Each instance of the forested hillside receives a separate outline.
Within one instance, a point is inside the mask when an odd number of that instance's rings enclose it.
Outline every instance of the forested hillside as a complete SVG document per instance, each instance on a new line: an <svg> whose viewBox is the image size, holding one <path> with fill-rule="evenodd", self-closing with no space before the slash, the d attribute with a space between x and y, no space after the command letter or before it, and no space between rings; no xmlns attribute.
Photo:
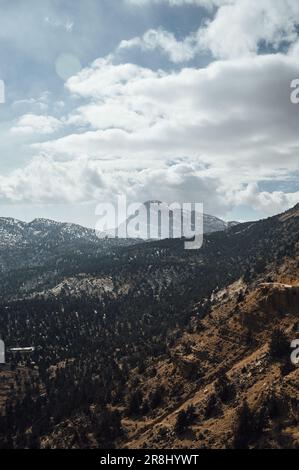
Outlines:
<svg viewBox="0 0 299 470"><path fill-rule="evenodd" d="M35 263L17 262L3 272L1 281L0 332L5 341L9 365L0 372L0 444L2 448L43 447L156 447L240 447L265 445L272 447L298 447L298 407L298 370L290 362L290 342L298 332L298 266L299 206L287 213L258 222L238 225L226 231L207 235L200 251L184 250L184 240L167 240L145 243L129 241L126 246L104 240L100 242L82 238L67 245L48 246L48 255L41 260L35 245ZM34 353L16 353L9 349L20 347L34 347ZM1 260L8 259L7 249L1 248ZM29 260L31 245L25 248Z"/></svg>

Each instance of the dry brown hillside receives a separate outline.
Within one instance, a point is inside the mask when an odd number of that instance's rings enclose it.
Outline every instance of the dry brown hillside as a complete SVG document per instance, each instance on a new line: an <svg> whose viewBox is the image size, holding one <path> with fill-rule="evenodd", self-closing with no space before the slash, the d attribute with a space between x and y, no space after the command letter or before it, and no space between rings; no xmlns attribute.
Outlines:
<svg viewBox="0 0 299 470"><path fill-rule="evenodd" d="M121 412L124 434L117 444L119 448L134 448L151 449L164 448L175 449L234 448L238 447L263 448L299 448L299 369L291 363L290 341L299 337L299 319L298 314L299 292L298 259L287 259L281 266L270 265L266 271L248 285L241 279L228 287L213 294L211 310L204 319L198 319L199 306L194 305L194 313L185 333L173 332L168 345L168 354L162 359L156 360L150 357L143 369L133 369L129 383L125 391L127 406L110 408ZM67 421L57 426L52 434L42 439L42 447L72 447L86 429L85 417L78 415L77 419ZM88 447L97 447L97 440L91 433L88 437ZM135 398L139 403L139 412L130 411ZM280 341L274 341L277 331L281 332ZM278 343L280 351L275 350Z"/></svg>
<svg viewBox="0 0 299 470"><path fill-rule="evenodd" d="M298 259L287 261L277 269L270 266L266 273L249 286L240 280L215 295L213 308L204 320L198 320L195 313L188 330L169 349L169 357L152 365L153 371L147 370L141 374L136 373L131 380L132 389L138 387L146 400L150 400L150 394L163 385L163 396L157 409L142 419L124 420L128 435L125 445L130 448L228 448L236 446L283 448L299 448L299 405L298 401L299 383L299 370L290 361L291 348L274 358L269 350L273 332L278 328L285 333L289 343L299 336L299 318L298 314L299 292ZM245 402L249 405L253 426L247 431L248 442L238 443L238 416ZM179 432L176 428L179 414L189 409L191 417Z"/></svg>

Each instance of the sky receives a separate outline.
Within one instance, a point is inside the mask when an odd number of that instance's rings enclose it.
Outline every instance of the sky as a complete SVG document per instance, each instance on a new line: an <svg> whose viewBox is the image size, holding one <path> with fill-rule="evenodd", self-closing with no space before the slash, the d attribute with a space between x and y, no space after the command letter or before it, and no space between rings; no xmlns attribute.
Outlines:
<svg viewBox="0 0 299 470"><path fill-rule="evenodd" d="M285 210L299 202L299 105L291 102L291 82L299 77L299 1L294 0L41 0L0 0L0 78L5 84L5 103L0 103L0 216L29 220L40 217L94 226L96 222L95 210L98 203L114 203L118 195L126 195L129 202L143 202L151 199L169 202L203 202L205 212L230 220L250 220L269 216Z"/></svg>

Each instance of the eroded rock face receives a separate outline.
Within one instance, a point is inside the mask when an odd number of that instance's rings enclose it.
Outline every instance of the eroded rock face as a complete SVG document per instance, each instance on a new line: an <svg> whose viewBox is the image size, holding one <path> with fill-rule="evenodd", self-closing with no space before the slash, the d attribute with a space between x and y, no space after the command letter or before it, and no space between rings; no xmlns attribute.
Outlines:
<svg viewBox="0 0 299 470"><path fill-rule="evenodd" d="M189 355L188 357L178 354L177 354L173 356L173 361L182 376L186 379L192 379L196 380L197 377L198 379L200 369L200 365L198 360L193 356Z"/></svg>
<svg viewBox="0 0 299 470"><path fill-rule="evenodd" d="M275 314L279 313L283 315L290 314L294 314L299 313L299 286L295 285L282 284L276 283L265 283L261 285L261 290L264 295L260 303L261 307L266 310L270 313Z"/></svg>

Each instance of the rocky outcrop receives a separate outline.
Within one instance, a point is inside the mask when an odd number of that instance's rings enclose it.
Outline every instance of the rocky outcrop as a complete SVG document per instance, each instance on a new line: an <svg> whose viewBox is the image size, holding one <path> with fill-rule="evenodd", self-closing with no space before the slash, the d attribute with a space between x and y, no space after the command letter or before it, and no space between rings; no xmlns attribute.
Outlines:
<svg viewBox="0 0 299 470"><path fill-rule="evenodd" d="M260 306L264 309L273 314L277 314L278 313L283 315L290 314L294 314L299 313L299 286L290 285L286 284L274 283L263 283L260 287L263 297L260 302Z"/></svg>

